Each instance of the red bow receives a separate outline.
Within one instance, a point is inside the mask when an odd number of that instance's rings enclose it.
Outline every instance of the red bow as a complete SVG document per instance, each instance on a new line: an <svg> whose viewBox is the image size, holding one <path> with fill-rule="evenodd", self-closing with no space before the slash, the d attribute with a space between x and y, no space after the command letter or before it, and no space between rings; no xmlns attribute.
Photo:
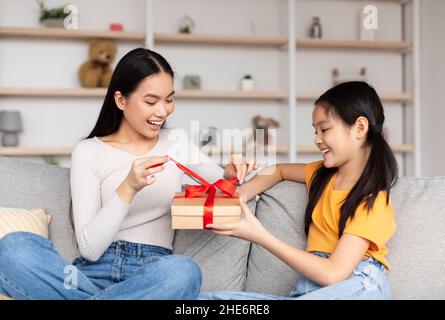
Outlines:
<svg viewBox="0 0 445 320"><path fill-rule="evenodd" d="M204 206L203 223L203 228L206 229L206 226L213 223L213 212L214 202L215 198L220 198L231 197L235 194L236 188L235 184L239 183L238 182L238 178L234 178L229 180L220 179L214 183L212 185L204 179L195 172L184 166L176 161L170 157L168 159L175 163L180 170L201 182L201 185L190 185L185 188L185 198L197 198L202 197L202 193L207 194L206 199ZM228 196L216 196L216 189L220 190ZM154 167L159 165L155 165Z"/></svg>

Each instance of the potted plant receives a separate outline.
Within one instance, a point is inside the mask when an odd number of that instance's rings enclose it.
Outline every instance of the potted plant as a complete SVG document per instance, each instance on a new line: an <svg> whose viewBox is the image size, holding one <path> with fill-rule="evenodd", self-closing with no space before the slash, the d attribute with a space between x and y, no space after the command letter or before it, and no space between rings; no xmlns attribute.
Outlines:
<svg viewBox="0 0 445 320"><path fill-rule="evenodd" d="M179 21L179 28L178 32L180 33L191 34L195 26L195 22L190 16L184 15Z"/></svg>
<svg viewBox="0 0 445 320"><path fill-rule="evenodd" d="M250 91L254 90L254 82L253 77L249 74L245 74L241 81L241 90L244 91Z"/></svg>
<svg viewBox="0 0 445 320"><path fill-rule="evenodd" d="M56 7L51 9L45 7L43 0L36 0L39 5L40 9L40 13L39 22L48 27L50 27L63 28L64 24L64 20L69 14L70 13L65 13L64 10L65 6Z"/></svg>

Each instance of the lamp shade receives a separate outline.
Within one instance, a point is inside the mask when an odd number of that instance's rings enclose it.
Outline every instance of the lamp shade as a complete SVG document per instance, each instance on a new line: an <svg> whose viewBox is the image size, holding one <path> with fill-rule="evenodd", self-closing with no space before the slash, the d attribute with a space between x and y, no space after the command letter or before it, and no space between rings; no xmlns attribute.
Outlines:
<svg viewBox="0 0 445 320"><path fill-rule="evenodd" d="M1 111L0 114L0 131L3 132L21 132L22 130L22 122L21 115L19 111Z"/></svg>

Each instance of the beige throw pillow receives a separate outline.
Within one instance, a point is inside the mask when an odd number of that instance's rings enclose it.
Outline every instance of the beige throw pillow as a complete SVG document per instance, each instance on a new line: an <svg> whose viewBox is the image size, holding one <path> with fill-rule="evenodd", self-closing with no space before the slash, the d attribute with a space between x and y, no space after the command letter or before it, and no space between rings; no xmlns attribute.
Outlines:
<svg viewBox="0 0 445 320"><path fill-rule="evenodd" d="M48 227L51 220L51 216L42 209L31 209L31 210L16 208L6 208L0 207L0 238L12 232L22 231L34 233L43 237L48 238L49 236Z"/></svg>
<svg viewBox="0 0 445 320"><path fill-rule="evenodd" d="M34 233L43 237L48 238L49 234L48 227L51 220L51 216L41 209L35 209L29 210L17 208L4 208L0 207L0 238L10 233L20 231L29 232ZM10 300L10 298L5 296L0 295L0 300Z"/></svg>

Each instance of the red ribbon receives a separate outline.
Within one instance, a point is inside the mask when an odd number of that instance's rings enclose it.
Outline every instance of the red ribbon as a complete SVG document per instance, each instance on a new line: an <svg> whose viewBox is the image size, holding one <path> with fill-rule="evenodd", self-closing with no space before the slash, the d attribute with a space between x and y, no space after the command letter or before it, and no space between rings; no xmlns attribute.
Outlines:
<svg viewBox="0 0 445 320"><path fill-rule="evenodd" d="M203 228L206 229L206 226L213 223L213 211L215 198L232 198L235 193L236 189L235 183L236 185L239 179L235 178L228 180L220 179L212 184L208 182L195 172L184 166L170 157L167 158L175 163L180 170L201 182L201 185L188 185L185 189L185 193L184 198L198 198L202 197L202 193L207 194L205 204L204 202ZM228 196L216 196L216 190L218 189ZM162 164L159 164L151 167L155 167Z"/></svg>

